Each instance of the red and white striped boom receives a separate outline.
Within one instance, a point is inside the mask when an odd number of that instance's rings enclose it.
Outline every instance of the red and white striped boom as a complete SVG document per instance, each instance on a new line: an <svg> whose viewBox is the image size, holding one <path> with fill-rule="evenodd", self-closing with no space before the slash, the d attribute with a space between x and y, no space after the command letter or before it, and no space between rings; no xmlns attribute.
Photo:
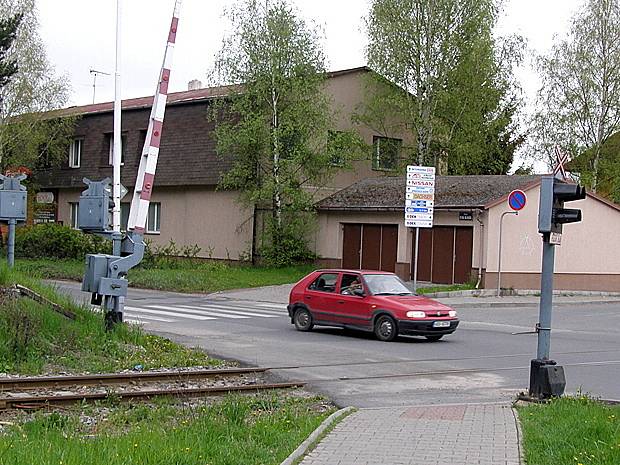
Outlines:
<svg viewBox="0 0 620 465"><path fill-rule="evenodd" d="M182 0L175 0L174 10L165 51L163 63L151 111L150 118L135 185L128 221L128 230L140 234L144 234L157 164L162 130L165 112L173 53L175 44L181 4Z"/></svg>

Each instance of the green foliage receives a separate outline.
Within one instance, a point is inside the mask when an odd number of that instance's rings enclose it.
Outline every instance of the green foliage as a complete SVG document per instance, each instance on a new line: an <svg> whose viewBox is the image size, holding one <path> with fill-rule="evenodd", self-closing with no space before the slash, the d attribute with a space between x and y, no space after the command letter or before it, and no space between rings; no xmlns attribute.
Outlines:
<svg viewBox="0 0 620 465"><path fill-rule="evenodd" d="M18 70L17 63L15 59L8 58L7 55L15 39L17 30L22 18L22 14L18 14L5 18L0 18L0 88L4 87Z"/></svg>
<svg viewBox="0 0 620 465"><path fill-rule="evenodd" d="M0 436L0 465L30 464L45 465L137 465L141 464L162 465L178 464L189 465L260 465L281 463L320 423L333 409L324 407L321 398L306 398L280 393L252 396L231 395L206 405L189 407L171 401L157 405L128 404L106 409L105 416L88 406L60 413L37 412L21 424L5 428L6 432ZM92 419L92 426L80 421L86 416Z"/></svg>
<svg viewBox="0 0 620 465"><path fill-rule="evenodd" d="M4 299L0 304L0 372L37 373L44 371L103 372L131 368L139 364L147 369L168 366L210 365L220 363L198 350L188 349L161 337L145 334L140 328L121 325L111 332L104 331L103 316L85 307L78 306L67 296L56 293L53 289L17 272L6 272L0 265L0 274L8 276L4 285L16 282L31 288L60 305L76 313L76 320L70 320L46 307L28 299Z"/></svg>
<svg viewBox="0 0 620 465"><path fill-rule="evenodd" d="M268 223L268 240L264 242L260 250L261 256L266 266L283 267L293 264L310 263L317 258L316 254L310 251L307 244L303 238L307 237L309 231L313 227L312 216L306 215L296 215L295 217L288 220L285 227L279 229L273 220Z"/></svg>
<svg viewBox="0 0 620 465"><path fill-rule="evenodd" d="M620 203L620 132L617 132L605 140L599 151L598 172L596 189L597 193L609 198L615 202ZM576 173L580 173L580 183L588 187L593 187L594 180L596 152L593 147L584 151L570 162L570 171Z"/></svg>
<svg viewBox="0 0 620 465"><path fill-rule="evenodd" d="M524 140L516 132L515 115L520 104L517 85L513 77L513 69L521 60L524 43L518 37L495 39L492 33L499 13L493 0L441 0L430 2L411 0L373 0L366 23L369 39L367 54L370 66L392 83L377 92L374 84L365 105L360 109L358 119L388 137L393 135L395 121L404 116L414 146L405 151L405 162L436 166L442 174L492 174L507 173L516 149Z"/></svg>
<svg viewBox="0 0 620 465"><path fill-rule="evenodd" d="M140 265L141 268L172 269L191 268L195 266L201 261L198 257L198 255L202 249L197 244L191 245L186 245L178 246L176 242L172 239L165 245L161 245L155 244L147 239L145 242L146 245L144 257Z"/></svg>
<svg viewBox="0 0 620 465"><path fill-rule="evenodd" d="M559 464L588 465L615 465L620 463L620 406L607 406L587 396L557 398L546 405L532 405L518 409L523 431L524 455L527 463L534 465L555 465Z"/></svg>
<svg viewBox="0 0 620 465"><path fill-rule="evenodd" d="M70 85L66 76L60 77L55 76L53 66L48 62L43 44L38 32L39 27L35 0L0 0L0 21L10 21L17 14L20 19L12 45L5 56L0 56L0 66L4 63L16 63L17 70L6 84L0 87L0 171L4 173L8 169L15 169L24 166L30 169L48 167L67 157L68 143L73 131L75 118L59 118L47 112L63 107L67 103L70 92Z"/></svg>
<svg viewBox="0 0 620 465"><path fill-rule="evenodd" d="M297 16L286 0L277 0L266 3L256 0L240 0L228 14L233 26L233 32L225 41L215 63L218 83L231 84L229 97L212 106L210 114L216 125L215 133L218 155L234 160L232 168L222 177L220 188L240 190L242 202L249 207L267 208L273 211L273 227L266 228L267 233L275 233L265 238L278 253L283 247L279 242L299 232L293 222L297 212L306 212L312 208L314 200L312 191L306 187L321 185L334 171L334 158L345 166L356 151L343 149L355 138L351 135L338 137L334 144L340 152L337 158L333 146L328 147L328 133L334 118L325 91L325 60L317 31ZM307 236L295 236L299 243L307 241Z"/></svg>
<svg viewBox="0 0 620 465"><path fill-rule="evenodd" d="M587 187L598 190L600 181L602 190L616 199L619 172L617 159L608 166L609 158L603 154L603 146L620 128L620 44L617 39L620 34L620 3L615 0L587 0L572 18L567 38L557 37L551 51L537 58L537 70L543 84L538 94L536 113L531 122L533 151L550 166L555 164L554 147L558 146L574 159L584 157L577 165L583 181Z"/></svg>
<svg viewBox="0 0 620 465"><path fill-rule="evenodd" d="M17 228L15 247L16 257L28 258L84 259L87 253L111 253L111 242L98 236L86 234L68 227L53 223Z"/></svg>

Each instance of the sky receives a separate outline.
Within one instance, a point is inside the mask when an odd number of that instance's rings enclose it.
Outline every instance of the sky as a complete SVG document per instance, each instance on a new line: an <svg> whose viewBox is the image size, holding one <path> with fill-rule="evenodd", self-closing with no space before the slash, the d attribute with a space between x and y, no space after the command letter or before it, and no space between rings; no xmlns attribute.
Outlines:
<svg viewBox="0 0 620 465"><path fill-rule="evenodd" d="M68 77L73 90L70 105L78 105L93 103L93 69L110 74L97 76L95 102L112 101L114 96L116 0L37 0L41 28L40 33L46 48L48 59L55 67L57 73ZM121 22L121 97L128 98L153 95L161 66L174 0L121 0L122 9ZM172 69L170 92L186 90L189 80L198 79L205 83L223 38L230 29L230 24L223 15L224 9L235 3L231 0L183 0ZM584 0L505 0L504 10L495 32L500 35L518 33L527 40L528 48L527 58L517 73L526 101L526 112L530 109L540 83L532 67L532 57L537 53L544 53L551 48L554 36L565 36L571 19ZM327 68L332 71L366 65L364 52L366 41L364 29L364 18L369 8L370 0L291 0L303 18L314 22L324 33L323 44L328 60Z"/></svg>
<svg viewBox="0 0 620 465"><path fill-rule="evenodd" d="M114 81L116 0L37 0L41 27L40 31L49 59L59 74L67 75L73 88L71 104L91 104L93 97L93 76L90 69L111 73L97 77L96 102L109 101L114 98ZM121 90L123 98L151 95L154 91L163 55L174 0L122 0L122 31ZM206 83L208 70L213 66L214 58L230 25L222 15L225 8L234 2L230 0L183 0L171 79L171 91L186 90L188 81L196 78ZM323 44L328 58L328 69L334 70L365 65L364 49L366 42L363 19L369 8L369 0L292 0L302 17L315 22L324 32ZM530 52L543 53L551 47L554 34L565 35L571 17L576 11L582 0L507 0L497 30L499 34L519 33L526 38ZM527 96L533 96L539 84L528 60L518 72L518 77Z"/></svg>

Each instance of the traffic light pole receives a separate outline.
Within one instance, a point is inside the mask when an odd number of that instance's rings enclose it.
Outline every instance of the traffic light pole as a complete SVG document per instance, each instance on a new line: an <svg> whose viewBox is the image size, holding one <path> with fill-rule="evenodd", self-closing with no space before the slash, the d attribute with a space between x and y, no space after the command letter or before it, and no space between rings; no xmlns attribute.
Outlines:
<svg viewBox="0 0 620 465"><path fill-rule="evenodd" d="M552 312L553 290L554 259L555 255L555 245L550 243L550 233L544 233L543 238L542 271L541 274L541 292L539 314L539 323L537 329L538 334L537 357L538 360L548 360L550 352L550 341Z"/></svg>

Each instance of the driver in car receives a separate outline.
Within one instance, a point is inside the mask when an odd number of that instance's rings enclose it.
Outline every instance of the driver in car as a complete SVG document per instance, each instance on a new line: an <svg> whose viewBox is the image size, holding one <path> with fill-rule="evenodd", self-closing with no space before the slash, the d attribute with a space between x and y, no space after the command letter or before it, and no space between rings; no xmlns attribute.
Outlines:
<svg viewBox="0 0 620 465"><path fill-rule="evenodd" d="M362 286L360 281L358 277L356 277L347 287L342 290L342 294L353 295L355 290L362 290Z"/></svg>

